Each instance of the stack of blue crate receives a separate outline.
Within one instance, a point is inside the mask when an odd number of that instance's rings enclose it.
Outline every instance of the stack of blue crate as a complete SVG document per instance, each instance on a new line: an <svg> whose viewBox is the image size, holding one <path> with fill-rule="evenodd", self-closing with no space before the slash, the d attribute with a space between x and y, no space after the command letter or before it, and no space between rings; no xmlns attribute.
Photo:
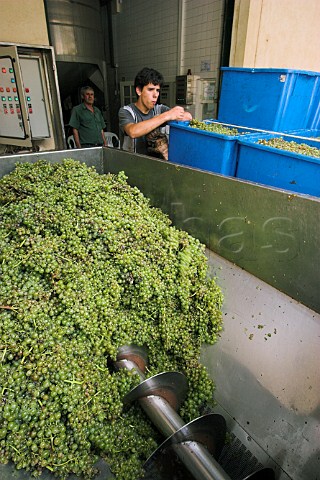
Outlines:
<svg viewBox="0 0 320 480"><path fill-rule="evenodd" d="M280 69L222 68L222 83L218 118L219 122L225 122L248 126L270 132L238 140L237 163L235 176L242 179L299 193L320 196L320 162L318 158L278 149L258 143L259 138L269 139L278 136L283 136L285 140L302 143L319 148L320 110L320 72ZM283 135L283 133L292 135L293 139Z"/></svg>

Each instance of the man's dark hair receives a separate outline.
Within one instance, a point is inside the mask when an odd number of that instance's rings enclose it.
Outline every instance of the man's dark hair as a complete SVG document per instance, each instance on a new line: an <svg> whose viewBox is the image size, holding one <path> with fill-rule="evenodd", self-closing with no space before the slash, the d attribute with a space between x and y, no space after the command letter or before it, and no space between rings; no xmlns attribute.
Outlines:
<svg viewBox="0 0 320 480"><path fill-rule="evenodd" d="M162 74L151 68L145 67L140 71L139 71L135 78L134 86L135 88L139 87L142 90L144 86L148 85L150 83L154 85L159 85L160 87L163 85L164 81Z"/></svg>

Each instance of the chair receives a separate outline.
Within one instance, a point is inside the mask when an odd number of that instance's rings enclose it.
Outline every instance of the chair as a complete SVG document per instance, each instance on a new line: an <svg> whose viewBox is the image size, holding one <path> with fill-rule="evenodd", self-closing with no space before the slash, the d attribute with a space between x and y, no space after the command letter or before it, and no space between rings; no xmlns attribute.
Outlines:
<svg viewBox="0 0 320 480"><path fill-rule="evenodd" d="M116 148L120 148L120 142L118 137L115 133L109 132L104 132L105 137L107 142L107 146ZM67 144L69 149L73 149L76 148L75 140L73 135L70 135L67 139Z"/></svg>
<svg viewBox="0 0 320 480"><path fill-rule="evenodd" d="M73 149L76 148L75 139L74 141L74 137L75 136L71 135L69 136L68 136L67 140L67 144L69 149Z"/></svg>
<svg viewBox="0 0 320 480"><path fill-rule="evenodd" d="M118 137L115 133L109 132L104 132L105 137L107 142L107 146L109 147L118 148L120 149L120 141Z"/></svg>

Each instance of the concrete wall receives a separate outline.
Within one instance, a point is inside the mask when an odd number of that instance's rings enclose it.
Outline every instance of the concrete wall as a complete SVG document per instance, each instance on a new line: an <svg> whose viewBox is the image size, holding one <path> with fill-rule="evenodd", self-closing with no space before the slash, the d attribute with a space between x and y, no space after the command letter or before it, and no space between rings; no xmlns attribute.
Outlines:
<svg viewBox="0 0 320 480"><path fill-rule="evenodd" d="M320 39L319 30L320 4L319 0L235 0L235 6L230 57L230 66L237 67L262 68L287 68L316 71L320 71Z"/></svg>
<svg viewBox="0 0 320 480"><path fill-rule="evenodd" d="M0 41L3 42L24 44L49 46L49 43L44 5L44 0L1 0L1 28Z"/></svg>

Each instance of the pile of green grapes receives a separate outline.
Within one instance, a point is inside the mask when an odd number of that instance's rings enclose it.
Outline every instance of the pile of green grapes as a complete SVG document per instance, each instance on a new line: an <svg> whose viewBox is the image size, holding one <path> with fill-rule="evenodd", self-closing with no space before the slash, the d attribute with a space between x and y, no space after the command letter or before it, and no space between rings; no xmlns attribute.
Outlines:
<svg viewBox="0 0 320 480"><path fill-rule="evenodd" d="M148 366L147 377L167 370L184 372L188 379L189 391L180 413L185 422L197 417L212 398L214 386L199 358L201 345L215 342L222 327L221 313L222 295L214 280L207 276L208 267L203 245L187 233L174 228L167 217L160 210L153 208L139 190L128 185L125 175L100 175L91 167L71 159L54 164L43 161L20 164L0 182L0 463L14 462L16 468L28 470L37 477L46 468L62 479L73 473L80 478L91 479L96 475L95 464L99 457L106 460L117 480L135 480L143 476L143 463L156 448L159 434L136 405L124 408L122 398L139 382L138 376L125 370L115 371L114 366L118 347L131 344L144 345L148 348Z"/></svg>
<svg viewBox="0 0 320 480"><path fill-rule="evenodd" d="M241 134L240 133L237 128L230 128L220 123L214 123L216 122L208 123L194 119L192 120L191 120L189 125L190 127L203 130L220 134L233 136L237 135Z"/></svg>
<svg viewBox="0 0 320 480"><path fill-rule="evenodd" d="M320 149L316 147L311 146L304 143L298 143L294 141L288 141L283 139L283 137L276 137L269 139L260 139L257 143L275 148L292 152L299 154L320 158Z"/></svg>

